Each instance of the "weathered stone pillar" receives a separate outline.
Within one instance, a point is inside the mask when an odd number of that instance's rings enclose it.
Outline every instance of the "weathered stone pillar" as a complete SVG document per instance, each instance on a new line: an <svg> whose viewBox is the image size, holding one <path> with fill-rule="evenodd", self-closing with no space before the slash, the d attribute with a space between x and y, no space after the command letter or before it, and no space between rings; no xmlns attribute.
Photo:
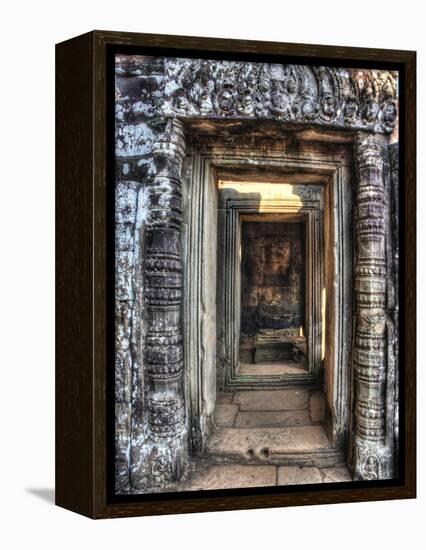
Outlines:
<svg viewBox="0 0 426 550"><path fill-rule="evenodd" d="M393 473L392 454L386 442L386 379L387 375L386 328L386 276L387 272L385 240L386 224L386 200L383 175L383 147L382 138L376 135L359 132L356 137L355 150L355 161L358 173L356 196L355 229L356 235L355 294L355 336L353 356L355 383L355 397L353 449L352 465L355 479L382 479L391 478Z"/></svg>
<svg viewBox="0 0 426 550"><path fill-rule="evenodd" d="M146 226L144 255L145 275L145 344L143 352L145 357L144 390L146 409L146 432L140 444L134 447L131 472L133 487L146 490L150 487L162 486L181 477L187 456L187 441L184 398L181 303L182 299L182 263L180 247L180 236L182 216L181 167L185 152L184 128L179 120L170 118L167 122L165 130L153 146L152 176L148 182L149 210Z"/></svg>

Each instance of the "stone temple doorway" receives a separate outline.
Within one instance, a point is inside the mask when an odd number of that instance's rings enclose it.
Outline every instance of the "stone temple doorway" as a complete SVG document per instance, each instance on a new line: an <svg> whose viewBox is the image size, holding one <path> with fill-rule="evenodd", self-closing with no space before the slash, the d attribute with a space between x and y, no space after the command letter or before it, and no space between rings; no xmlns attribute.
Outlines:
<svg viewBox="0 0 426 550"><path fill-rule="evenodd" d="M319 358L319 367L316 380L307 385L300 385L300 377L309 374L308 365L313 352L312 312L326 307L324 293L308 295L309 277L315 270L312 253L306 213L292 212L273 212L241 214L238 229L232 236L226 235L230 226L217 227L223 241L236 240L235 246L239 257L235 267L239 288L229 288L221 277L225 273L218 268L218 292L235 294L236 306L240 318L233 316L233 322L239 321L239 339L236 369L237 377L250 377L254 385L243 390L234 391L225 382L217 388L213 425L206 453L223 483L225 471L229 473L229 484L235 483L234 476L249 475L250 482L258 485L276 479L278 484L318 483L325 481L346 481L352 479L345 461L343 449L333 445L325 432L326 400L324 389L323 357ZM271 208L285 202L287 187L281 183L266 183L242 182L238 184L222 182L219 188L220 205L231 190L235 200L244 200L244 195L256 193L260 203L251 207L262 210L261 203L268 195ZM321 228L317 235L319 245L317 255L324 254L323 220L318 219ZM284 390L268 386L274 378L288 383ZM212 484L212 471L203 483ZM299 375L299 382L291 382L294 374ZM238 327L230 327L232 334L237 334ZM200 474L195 478L199 484L204 479ZM318 269L318 285L323 279ZM322 304L312 303L316 298L322 300ZM324 258L320 257L319 265L324 266ZM223 315L219 304L218 319Z"/></svg>
<svg viewBox="0 0 426 550"><path fill-rule="evenodd" d="M254 135L248 142L237 138L246 126L215 123L205 127L187 124L186 131L192 145L184 165L184 217L183 248L188 255L188 268L185 275L186 363L192 456L205 461L220 472L228 471L232 483L231 465L250 467L252 476L267 474L283 483L313 483L351 478L346 466L346 452L349 435L349 370L345 361L351 346L351 310L342 306L342 298L352 293L352 264L343 260L352 255L351 225L352 205L351 177L347 140L341 139L328 146L325 155L322 144L268 124L273 140ZM222 147L218 135L228 134L239 145ZM289 146L285 155L276 145L277 136ZM198 473L195 478L199 484L203 480Z"/></svg>
<svg viewBox="0 0 426 550"><path fill-rule="evenodd" d="M316 483L325 479L350 479L349 471L346 467L349 432L350 371L346 362L350 352L352 330L351 308L342 308L343 298L350 304L353 276L351 227L352 197L348 140L339 138L324 151L320 139L267 125L271 139L263 139L251 126L217 123L204 127L188 123L185 134L194 136L183 168L184 210L183 248L189 256L183 286L188 289L184 298L186 366L190 425L189 430L192 456L213 466L222 483L227 470L231 484L235 467L250 466L253 477L267 473L283 483ZM217 136L225 133L232 138L224 148ZM245 140L237 139L245 129L249 136ZM286 155L276 143L287 145ZM203 479L198 473L195 478L201 484Z"/></svg>

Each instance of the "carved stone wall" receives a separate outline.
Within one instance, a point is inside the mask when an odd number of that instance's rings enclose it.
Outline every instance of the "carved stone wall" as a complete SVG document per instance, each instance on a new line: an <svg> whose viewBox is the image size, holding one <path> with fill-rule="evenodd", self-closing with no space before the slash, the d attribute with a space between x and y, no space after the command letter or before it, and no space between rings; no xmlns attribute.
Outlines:
<svg viewBox="0 0 426 550"><path fill-rule="evenodd" d="M393 474L393 462L392 449L386 443L386 416L392 412L386 405L387 363L387 317L386 300L387 292L386 221L387 199L385 193L383 169L383 142L374 135L361 133L356 136L356 161L358 173L358 181L356 203L356 238L357 242L355 283L356 297L356 323L354 347L355 403L354 466L355 479L376 479L391 478Z"/></svg>
<svg viewBox="0 0 426 550"><path fill-rule="evenodd" d="M165 63L166 80L163 113L167 116L199 116L208 117L267 118L352 128L363 128L379 132L390 132L394 128L397 114L396 85L393 75L385 71L351 70L338 68L262 63L251 63L181 59L167 59Z"/></svg>
<svg viewBox="0 0 426 550"><path fill-rule="evenodd" d="M154 144L152 154L155 170L147 182L149 210L147 218L144 248L145 317L146 321L145 345L144 400L147 414L143 445L132 449L132 460L131 479L133 487L143 489L152 484L159 484L181 478L186 459L186 440L183 377L182 323L181 318L182 292L182 263L180 247L180 232L182 216L180 172L185 151L184 135L182 125L178 119L168 121L164 132Z"/></svg>
<svg viewBox="0 0 426 550"><path fill-rule="evenodd" d="M118 492L143 491L179 478L183 471L186 457L187 424L182 372L182 257L180 242L182 213L180 184L182 160L185 153L184 120L190 120L265 121L276 121L289 128L304 125L308 128L343 130L350 134L359 131L356 149L359 157L357 287L356 379L356 421L354 451L357 477L371 479L373 470L380 477L388 477L389 460L381 457L389 448L374 454L370 450L383 442L383 377L387 376L382 366L385 305L382 300L382 291L386 273L381 262L382 235L376 220L381 220L382 191L380 187L381 172L377 161L380 150L369 136L391 133L397 121L397 82L395 73L381 71L260 63L124 56L116 58L116 427L116 488ZM378 219L367 219L377 213Z"/></svg>
<svg viewBox="0 0 426 550"><path fill-rule="evenodd" d="M221 181L219 192L218 233L219 248L218 257L218 272L217 311L218 343L217 370L218 386L224 388L282 387L288 385L301 385L315 384L322 375L321 348L323 329L321 290L324 284L324 226L323 222L325 205L323 184L295 184L292 174L285 177L287 183L282 185L275 183L260 185L251 184L245 188L234 183ZM240 260L241 238L241 224L254 217L264 222L273 217L280 220L292 218L305 226L306 239L305 270L303 285L306 314L304 320L304 334L309 343L305 360L306 371L299 375L279 377L265 377L247 376L239 374L239 364L247 362L240 346L240 335L247 328L242 326L241 299L242 273ZM326 181L335 168L328 155L327 161L317 152L313 167L308 155L294 151L284 154L279 150L271 151L269 159L263 156L266 145L257 149L252 146L247 148L247 162L254 172L260 168L259 163L265 163L269 174L279 171L292 162L292 172L303 172L306 179L310 171ZM263 328L271 327L271 315L277 307L269 308L269 315L264 308L268 304L263 303L263 321L269 316L269 323L262 323ZM240 146L235 163L241 163L243 152ZM232 148L228 145L226 155L232 155ZM287 284L283 281L282 292ZM300 309L298 322L302 319ZM299 335L300 324L296 328Z"/></svg>

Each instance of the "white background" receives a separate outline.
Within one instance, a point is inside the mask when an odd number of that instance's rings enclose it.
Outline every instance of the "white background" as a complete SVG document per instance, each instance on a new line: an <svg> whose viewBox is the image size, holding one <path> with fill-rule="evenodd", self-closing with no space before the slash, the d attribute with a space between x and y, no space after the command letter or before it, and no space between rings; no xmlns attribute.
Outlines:
<svg viewBox="0 0 426 550"><path fill-rule="evenodd" d="M309 1L262 0L166 1L58 0L54 2L8 0L1 4L1 107L0 114L1 164L0 168L1 308L1 384L0 545L6 549L22 548L65 549L88 548L92 545L100 549L148 548L218 548L225 549L316 548L411 548L424 547L424 529L426 521L424 459L425 376L423 372L425 353L425 209L424 152L426 148L423 122L425 111L425 18L421 11L422 2L409 0L387 1L360 0L332 2L323 0ZM418 249L419 431L419 496L418 500L308 507L101 521L95 522L53 506L54 456L54 43L93 29L98 29L356 46L418 50L418 169L419 245Z"/></svg>

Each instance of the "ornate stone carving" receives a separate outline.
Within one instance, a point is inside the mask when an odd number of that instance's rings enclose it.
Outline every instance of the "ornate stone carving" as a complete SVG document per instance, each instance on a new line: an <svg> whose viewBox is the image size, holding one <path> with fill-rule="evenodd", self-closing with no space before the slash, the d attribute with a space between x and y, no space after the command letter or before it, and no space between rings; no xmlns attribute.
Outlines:
<svg viewBox="0 0 426 550"><path fill-rule="evenodd" d="M353 359L355 379L355 423L354 446L354 474L356 479L375 479L392 477L391 456L386 447L385 438L386 344L386 270L385 227L386 201L383 176L383 146L375 135L359 133L356 140L356 161L358 172L358 182L356 196L356 268L355 275L356 317Z"/></svg>
<svg viewBox="0 0 426 550"><path fill-rule="evenodd" d="M186 458L186 437L183 383L182 379L183 367L181 312L182 286L182 270L180 248L180 227L182 214L180 173L185 150L184 134L181 123L176 119L168 121L165 131L153 145L153 158L154 172L148 184L149 213L146 224L145 241L145 307L146 321L144 382L146 411L146 432L133 443L131 475L132 487L143 490L175 480L181 476Z"/></svg>
<svg viewBox="0 0 426 550"><path fill-rule="evenodd" d="M133 331L133 321L135 306L135 292L134 277L138 259L137 230L139 226L137 221L140 204L138 198L141 188L138 182L121 180L116 187L116 205L115 209L116 225L116 237L115 254L116 258L115 273L115 294L116 298L115 309L115 398L116 404L115 413L116 488L118 492L127 490L129 486L129 468L128 453L130 444L131 424L135 422L135 411L132 407L133 370L137 362L134 345L135 331Z"/></svg>
<svg viewBox="0 0 426 550"><path fill-rule="evenodd" d="M393 130L397 117L397 84L392 72L365 70L349 70L337 68L224 61L177 59L165 59L165 74L163 115L184 117L191 116L230 118L270 118L288 121L372 130L387 133Z"/></svg>
<svg viewBox="0 0 426 550"><path fill-rule="evenodd" d="M389 369L387 364L388 294L385 240L385 195L383 187L381 145L377 134L392 132L397 119L397 79L392 72L258 63L125 56L117 62L116 140L117 185L116 342L116 487L119 492L132 490L145 492L179 478L184 468L187 440L182 371L183 365L181 303L182 299L182 262L180 248L180 234L182 218L181 191L181 166L185 148L182 120L186 118L238 120L278 120L290 125L318 125L324 128L365 130L370 133L359 133L356 142L358 173L356 232L356 330L353 354L355 395L355 434L353 440L353 461L355 477L359 479L380 479L392 476L392 454L386 437L386 385L389 381Z"/></svg>

